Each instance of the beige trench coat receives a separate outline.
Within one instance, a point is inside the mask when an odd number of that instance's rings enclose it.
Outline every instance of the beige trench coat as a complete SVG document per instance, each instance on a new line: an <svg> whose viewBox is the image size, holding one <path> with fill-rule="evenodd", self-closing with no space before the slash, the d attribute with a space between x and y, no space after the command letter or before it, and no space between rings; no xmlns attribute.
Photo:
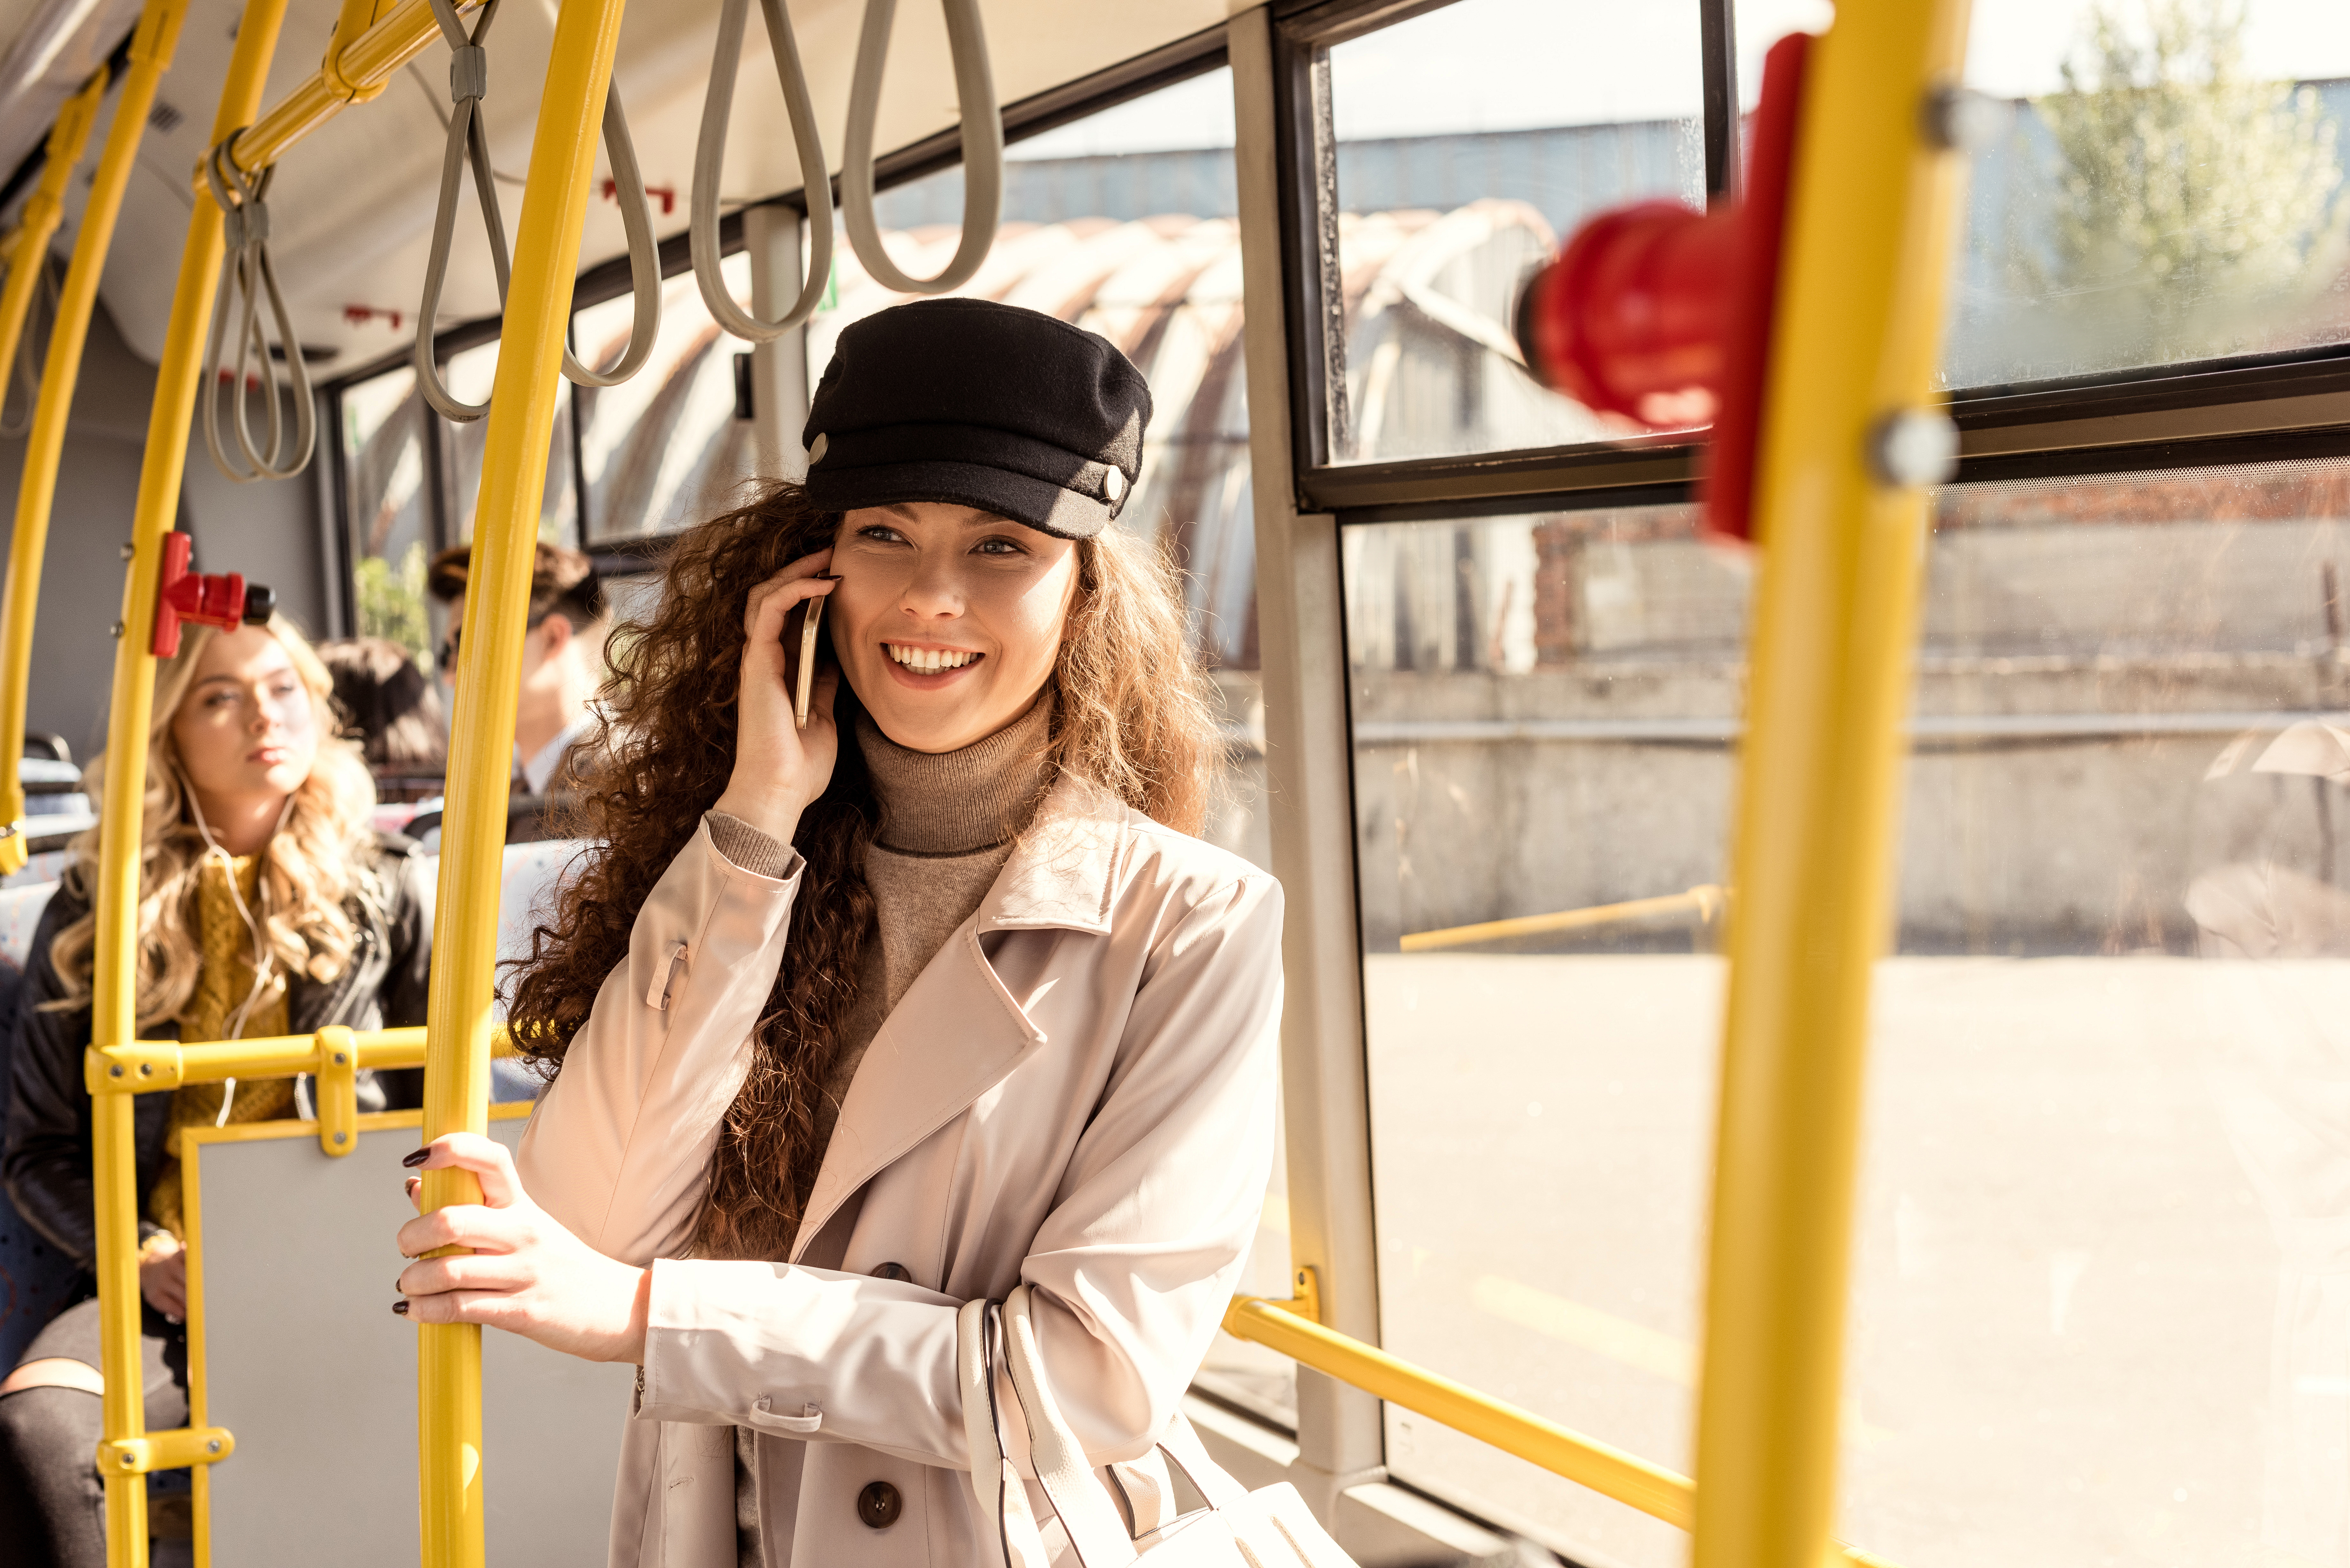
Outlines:
<svg viewBox="0 0 2350 1568"><path fill-rule="evenodd" d="M780 881L739 867L717 851L706 824L667 870L636 920L629 960L611 975L526 1131L518 1163L525 1188L553 1215L604 1253L652 1271L650 1325L637 1404L625 1433L611 1530L613 1568L734 1568L733 1427L753 1428L767 1568L996 1563L995 1525L975 1517L956 1372L956 1306L1029 1283L1046 1376L1066 1417L1097 1466L1148 1459L1206 1352L1257 1225L1274 1147L1281 895L1275 881L1234 857L1149 821L1082 779L1063 779L973 916L950 938L880 1028L847 1092L790 1264L682 1260L719 1123L747 1071L751 1035L777 972L800 868L796 857ZM860 1521L858 1494L877 1480L894 1488L901 1511L883 1529Z"/></svg>

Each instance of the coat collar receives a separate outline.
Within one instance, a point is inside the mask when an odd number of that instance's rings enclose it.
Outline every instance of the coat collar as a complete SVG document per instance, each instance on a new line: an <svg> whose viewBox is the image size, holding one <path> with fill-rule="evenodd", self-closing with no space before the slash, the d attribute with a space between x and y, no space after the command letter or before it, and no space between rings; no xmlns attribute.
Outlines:
<svg viewBox="0 0 2350 1568"><path fill-rule="evenodd" d="M981 938L991 932L1047 929L1106 935L1118 877L1129 858L1134 832L1128 808L1107 790L1066 773L1051 790L975 914L950 937L885 1020L856 1069L792 1249L796 1260L846 1201L872 1178L967 1108L1048 1040L994 971Z"/></svg>

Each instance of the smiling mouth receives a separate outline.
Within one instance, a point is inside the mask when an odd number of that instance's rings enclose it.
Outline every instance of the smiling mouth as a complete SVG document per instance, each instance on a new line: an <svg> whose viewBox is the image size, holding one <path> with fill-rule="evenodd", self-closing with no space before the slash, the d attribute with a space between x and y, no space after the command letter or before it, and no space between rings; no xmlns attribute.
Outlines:
<svg viewBox="0 0 2350 1568"><path fill-rule="evenodd" d="M965 667L979 661L985 656L975 651L918 648L884 642L884 649L894 662L914 672L922 674L940 673Z"/></svg>

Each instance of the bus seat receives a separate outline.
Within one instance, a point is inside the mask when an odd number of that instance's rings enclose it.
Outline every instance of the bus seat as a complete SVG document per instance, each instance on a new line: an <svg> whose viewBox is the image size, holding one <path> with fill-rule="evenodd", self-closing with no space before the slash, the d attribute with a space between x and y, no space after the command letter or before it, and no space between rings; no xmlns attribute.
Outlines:
<svg viewBox="0 0 2350 1568"><path fill-rule="evenodd" d="M496 959L502 967L528 957L532 927L551 913L553 894L565 870L588 846L582 840L544 840L508 845L504 851ZM535 1100L544 1085L535 1074L517 1061L504 1058L492 1064L492 1099L498 1104ZM436 877L440 858L430 857ZM496 1014L504 1015L502 1002Z"/></svg>
<svg viewBox="0 0 2350 1568"><path fill-rule="evenodd" d="M87 1293L88 1282L82 1272L21 1218L5 1193L0 1191L0 1375L14 1367L32 1340L57 1313ZM0 889L0 1118L5 1118L13 1054L16 1005L34 933L56 884Z"/></svg>

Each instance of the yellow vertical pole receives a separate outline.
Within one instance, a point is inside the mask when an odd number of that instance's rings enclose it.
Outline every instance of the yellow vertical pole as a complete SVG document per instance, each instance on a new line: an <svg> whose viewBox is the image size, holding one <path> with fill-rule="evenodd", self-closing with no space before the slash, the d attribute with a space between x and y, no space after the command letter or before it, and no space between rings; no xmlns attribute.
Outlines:
<svg viewBox="0 0 2350 1568"><path fill-rule="evenodd" d="M35 524L20 507L12 538L5 609L0 609L0 876L22 869L29 859L23 828L26 803L21 776L22 742L26 723L32 634L47 521L46 511ZM109 83L109 72L102 67L63 109L49 135L43 173L13 238L6 286L0 288L0 397L15 364L34 295L47 261L49 244L62 220L66 182L79 162Z"/></svg>
<svg viewBox="0 0 2350 1568"><path fill-rule="evenodd" d="M222 265L222 213L212 201L199 198L192 207L150 419L134 513L132 562L126 579L109 712L97 900L92 1043L100 1050L127 1045L135 1039L135 987L141 819L155 667L148 645L158 588L162 538L173 528L213 297ZM95 1183L105 1437L109 1441L142 1434L133 1096L106 1095L94 1103ZM256 116L287 0L246 0L213 130L214 145ZM108 1474L106 1481L109 1568L142 1568L148 1558L144 1476ZM148 100L130 112L128 88L116 124L144 125Z"/></svg>
<svg viewBox="0 0 2350 1568"><path fill-rule="evenodd" d="M448 794L428 1020L424 1137L486 1130L496 929L514 731L531 572L580 241L623 0L565 0L557 17L527 174L487 431L450 749ZM482 1568L484 1559L481 1445L479 1329L463 1324L418 1326L422 1560L427 1568ZM477 1184L465 1172L425 1172L424 1207L480 1201Z"/></svg>
<svg viewBox="0 0 2350 1568"><path fill-rule="evenodd" d="M1882 462L1887 423L1930 402L1958 180L1958 160L1927 139L1929 95L1956 84L1962 58L1968 0L1841 0L1832 29L1813 47L1802 110L1755 508L1762 545L1736 847L1739 905L1732 925L1698 1444L1694 1568L1816 1568L1827 1546L1835 1496L1852 1205L1872 969L1887 937L1901 753L1927 520L1924 491Z"/></svg>

